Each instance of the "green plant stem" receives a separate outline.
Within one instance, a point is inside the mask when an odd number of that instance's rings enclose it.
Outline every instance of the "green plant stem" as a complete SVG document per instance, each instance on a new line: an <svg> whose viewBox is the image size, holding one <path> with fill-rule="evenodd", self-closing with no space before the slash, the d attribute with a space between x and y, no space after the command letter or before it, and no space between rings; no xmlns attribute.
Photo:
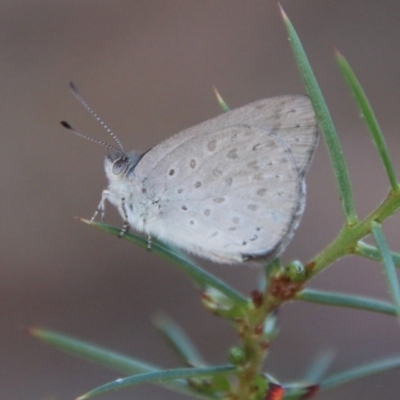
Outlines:
<svg viewBox="0 0 400 400"><path fill-rule="evenodd" d="M398 192L390 191L386 199L381 205L363 220L352 226L345 226L334 240L321 252L314 257L313 260L306 265L306 279L309 280L321 271L339 259L350 254L355 254L358 241L371 233L371 224L373 221L381 223L387 218L395 213L400 207L400 195Z"/></svg>
<svg viewBox="0 0 400 400"><path fill-rule="evenodd" d="M396 308L389 302L369 298L369 297L349 295L341 293L329 292L306 288L296 294L296 299L313 303L338 307L344 307L379 313L393 316L397 316Z"/></svg>
<svg viewBox="0 0 400 400"><path fill-rule="evenodd" d="M339 66L347 82L352 93L355 98L360 111L371 134L371 136L381 158L388 176L389 181L393 190L398 191L400 190L395 171L384 136L381 130L374 112L364 91L350 65L344 57L336 50L336 57Z"/></svg>
<svg viewBox="0 0 400 400"><path fill-rule="evenodd" d="M371 229L378 248L380 252L382 257L382 261L387 281L391 296L393 300L396 310L397 316L400 316L400 296L399 283L396 272L396 268L393 261L387 242L382 230L381 224L380 224L375 221L371 223Z"/></svg>
<svg viewBox="0 0 400 400"><path fill-rule="evenodd" d="M328 150L340 195L343 211L346 219L346 223L349 227L358 222L358 218L356 213L353 192L349 176L344 157L336 131L334 124L319 86L301 42L291 22L281 6L279 4L280 9L288 34L291 46L300 72L319 122Z"/></svg>
<svg viewBox="0 0 400 400"><path fill-rule="evenodd" d="M238 332L241 337L243 348L247 357L246 362L237 372L238 383L235 390L234 400L247 400L251 398L254 393L254 385L255 379L260 373L262 365L267 353L267 349L269 344L262 335L263 331L262 328L267 317L272 310L269 301L265 301L261 307L249 311L246 318L238 324L239 327Z"/></svg>
<svg viewBox="0 0 400 400"><path fill-rule="evenodd" d="M158 315L153 318L153 322L157 328L161 331L173 348L186 364L195 367L199 367L206 366L206 363L184 330L173 320L165 315Z"/></svg>
<svg viewBox="0 0 400 400"><path fill-rule="evenodd" d="M76 400L82 400L97 396L104 393L138 385L144 383L149 383L180 379L181 378L186 379L201 376L206 376L231 373L234 369L234 366L228 365L223 366L218 366L199 368L181 368L144 373L131 376L113 381L98 387L76 398Z"/></svg>
<svg viewBox="0 0 400 400"><path fill-rule="evenodd" d="M358 242L356 250L356 254L375 261L381 261L382 259L381 255L378 249L375 247L360 241L361 242ZM390 252L396 267L400 267L400 254L395 252Z"/></svg>
<svg viewBox="0 0 400 400"><path fill-rule="evenodd" d="M258 300L253 299L252 307L249 307L247 312L243 320L238 321L237 328L238 333L241 339L243 348L247 357L241 369L238 369L238 384L235 391L235 400L247 400L253 397L257 386L257 378L260 374L262 369L262 365L267 353L270 342L270 338L265 330L264 332L267 317L276 310L283 301L280 297L273 293L275 279L279 279L279 275L281 271L279 260L275 260L267 266L267 274L268 284L266 285L264 293L257 293L256 297Z"/></svg>

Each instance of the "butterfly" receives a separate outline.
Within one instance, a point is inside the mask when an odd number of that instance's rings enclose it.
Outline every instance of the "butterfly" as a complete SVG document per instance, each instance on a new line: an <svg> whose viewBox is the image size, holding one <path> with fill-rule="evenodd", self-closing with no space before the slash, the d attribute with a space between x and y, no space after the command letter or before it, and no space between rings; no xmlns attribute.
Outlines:
<svg viewBox="0 0 400 400"><path fill-rule="evenodd" d="M62 125L80 136L104 145L108 151L103 164L109 183L108 188L103 191L98 210L103 216L106 200L116 207L124 222L121 235L131 228L146 235L150 244L152 237L190 253L216 262L233 264L254 260L269 260L280 255L289 243L304 211L306 194L305 177L318 141L317 120L310 100L307 96L291 95L262 99L224 113L214 118L176 134L158 144L144 153L125 151L120 141L98 116L78 92L74 85L70 84L73 94L105 128L117 143L116 147L82 134L63 121Z"/></svg>

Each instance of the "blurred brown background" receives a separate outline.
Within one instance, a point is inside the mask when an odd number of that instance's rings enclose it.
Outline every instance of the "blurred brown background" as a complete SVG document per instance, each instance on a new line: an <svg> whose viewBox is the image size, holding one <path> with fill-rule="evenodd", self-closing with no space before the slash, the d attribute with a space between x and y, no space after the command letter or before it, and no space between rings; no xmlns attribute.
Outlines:
<svg viewBox="0 0 400 400"><path fill-rule="evenodd" d="M145 251L75 221L74 216L92 217L106 183L102 167L103 148L68 134L58 123L62 118L89 135L111 141L68 91L67 83L70 79L119 136L126 148L147 149L171 135L220 113L212 91L215 84L232 108L266 96L305 93L275 1L198 0L72 1L2 1L0 5L1 198L0 339L0 399L68 400L120 375L61 353L21 333L20 327L35 324L59 331L168 367L181 365L150 323L153 314L163 311L181 323L210 362L225 363L228 349L236 341L228 324L204 312L199 302L199 294L178 270ZM387 178L332 56L332 47L337 46L351 63L375 108L399 171L399 138L400 36L399 1L357 1L283 0L282 4L299 33L322 88L340 134L354 184L359 213L362 217L382 200L388 189ZM296 303L286 306L281 313L281 334L272 347L265 369L283 381L301 378L313 359L326 349L337 351L331 372L369 361L400 353L400 330L395 319L363 312ZM308 175L308 204L302 223L283 260L298 258L305 261L328 244L340 228L343 220L326 149L322 141ZM389 298L380 265L351 257L339 263L313 281L310 286ZM319 399L398 399L400 370L377 375L320 395ZM255 269L203 264L246 294L256 287L259 272ZM185 397L148 385L107 395L103 399L180 399ZM399 217L383 225L393 248L399 250ZM108 222L122 223L110 206L107 215Z"/></svg>

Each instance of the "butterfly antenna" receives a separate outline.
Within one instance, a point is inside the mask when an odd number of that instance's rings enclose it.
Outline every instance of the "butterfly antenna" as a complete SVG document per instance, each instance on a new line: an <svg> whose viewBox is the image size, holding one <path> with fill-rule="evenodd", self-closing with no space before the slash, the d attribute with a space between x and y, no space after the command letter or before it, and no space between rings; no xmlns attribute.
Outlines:
<svg viewBox="0 0 400 400"><path fill-rule="evenodd" d="M106 147L106 149L110 148L120 153L121 153L121 149L117 149L116 147L112 146L105 142L91 137L83 134L80 132L75 130L70 124L65 121L61 121L60 123L62 126L78 136L79 136L85 139L102 145ZM124 154L123 152L122 150L122 154Z"/></svg>
<svg viewBox="0 0 400 400"><path fill-rule="evenodd" d="M98 115L89 105L81 95L73 83L69 82L70 89L74 95L78 100L86 109L100 124L109 134L116 142L121 149L116 151L122 151L123 155L125 152L121 142L115 134ZM67 128L71 130L80 136L98 143L102 143L102 142L86 136L75 131L73 129ZM108 147L113 148L112 146L108 145ZM63 123L61 124L66 127ZM66 125L70 126L69 124Z"/></svg>

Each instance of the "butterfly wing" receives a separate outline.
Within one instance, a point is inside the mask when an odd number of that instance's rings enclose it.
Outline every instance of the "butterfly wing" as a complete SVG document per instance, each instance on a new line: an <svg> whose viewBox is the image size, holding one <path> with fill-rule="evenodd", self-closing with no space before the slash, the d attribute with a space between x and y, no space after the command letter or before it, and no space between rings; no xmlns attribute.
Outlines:
<svg viewBox="0 0 400 400"><path fill-rule="evenodd" d="M239 262L249 258L277 255L291 237L303 210L304 198L304 186L296 162L288 145L272 132L249 125L237 125L213 130L200 128L206 125L202 124L194 130L188 130L171 138L152 149L141 159L134 172L136 182L140 182L149 202L157 207L149 207L146 212L146 232L185 250L218 262Z"/></svg>
<svg viewBox="0 0 400 400"><path fill-rule="evenodd" d="M309 97L297 95L287 95L259 100L222 114L198 125L185 130L173 136L151 149L153 153L153 165L146 166L152 168L157 164L157 160L163 158L175 147L182 143L206 132L214 132L223 128L240 124L245 124L275 133L290 147L293 157L301 175L304 176L308 168L318 141L318 134L316 118Z"/></svg>
<svg viewBox="0 0 400 400"><path fill-rule="evenodd" d="M237 123L247 123L253 126L276 133L281 139L289 145L296 163L302 176L304 176L308 169L315 149L318 142L318 134L316 117L310 100L307 96L293 95L287 95L257 101L237 109L237 113L233 110L232 120L237 121Z"/></svg>

